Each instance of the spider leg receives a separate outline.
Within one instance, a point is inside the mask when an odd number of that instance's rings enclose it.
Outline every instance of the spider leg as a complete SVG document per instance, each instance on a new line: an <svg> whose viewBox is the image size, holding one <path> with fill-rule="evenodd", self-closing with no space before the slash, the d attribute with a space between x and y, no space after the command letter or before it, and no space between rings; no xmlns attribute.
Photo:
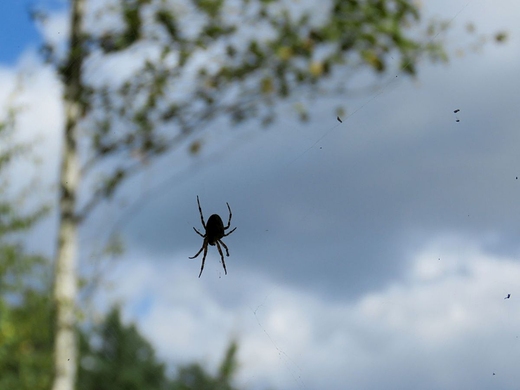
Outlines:
<svg viewBox="0 0 520 390"><path fill-rule="evenodd" d="M225 271L225 275L227 275L227 271L226 267L222 250L220 246L219 241L223 244L227 252L227 247L221 242L223 241L218 240L217 242L216 240L216 245L221 257L223 267ZM227 254L228 256L230 255L228 254Z"/></svg>
<svg viewBox="0 0 520 390"><path fill-rule="evenodd" d="M228 203L226 202L229 212L229 217L227 226L224 227L224 229L228 229L230 226L232 216L232 212L230 207Z"/></svg>
<svg viewBox="0 0 520 390"><path fill-rule="evenodd" d="M205 225L202 211L198 195L197 196L197 201L200 215L201 219L202 226L203 226L205 230L206 228L206 223Z"/></svg>
<svg viewBox="0 0 520 390"><path fill-rule="evenodd" d="M236 227L227 233L222 236L225 237L229 235L235 231L237 227Z"/></svg>
<svg viewBox="0 0 520 390"><path fill-rule="evenodd" d="M205 238L205 236L201 233L194 227L193 228L197 234L198 234L202 237Z"/></svg>
<svg viewBox="0 0 520 390"><path fill-rule="evenodd" d="M220 240L217 241L220 242L225 249L226 251L226 256L230 257L229 256L229 252L228 248L224 242Z"/></svg>
<svg viewBox="0 0 520 390"><path fill-rule="evenodd" d="M193 259L197 257L198 257L198 256L202 251L202 250L206 248L207 250L207 246L206 242L204 242L202 247L201 248L193 257L189 257L189 259Z"/></svg>
<svg viewBox="0 0 520 390"><path fill-rule="evenodd" d="M204 247L204 252L201 267L200 272L198 277L200 278L201 275L203 271L204 266L207 253L208 247L207 243Z"/></svg>

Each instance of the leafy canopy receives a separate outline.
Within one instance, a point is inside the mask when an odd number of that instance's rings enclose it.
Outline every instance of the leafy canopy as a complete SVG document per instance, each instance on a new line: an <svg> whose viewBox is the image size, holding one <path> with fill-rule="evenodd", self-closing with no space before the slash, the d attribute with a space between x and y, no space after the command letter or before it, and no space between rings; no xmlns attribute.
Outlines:
<svg viewBox="0 0 520 390"><path fill-rule="evenodd" d="M84 18L86 22L79 47L64 60L57 49L49 45L44 50L47 59L57 67L65 83L73 73L77 64L82 64L81 90L78 97L85 123L82 127L89 147L83 158L83 173L87 175L97 168L94 178L95 191L77 215L82 218L103 199L110 198L121 183L151 159L179 147L186 147L190 153L199 153L202 144L199 137L209 123L221 118L234 124L257 118L264 125L272 124L278 113L276 104L281 100L296 96L303 101L298 110L301 120L309 118L304 91L309 97L348 90L348 81L362 69L371 69L376 74L385 74L393 63L408 75L415 75L418 60L427 54L433 60L447 60L438 34L448 26L442 22L420 25L420 7L412 0L332 0L316 2L289 2L277 0L112 0L89 3Z"/></svg>

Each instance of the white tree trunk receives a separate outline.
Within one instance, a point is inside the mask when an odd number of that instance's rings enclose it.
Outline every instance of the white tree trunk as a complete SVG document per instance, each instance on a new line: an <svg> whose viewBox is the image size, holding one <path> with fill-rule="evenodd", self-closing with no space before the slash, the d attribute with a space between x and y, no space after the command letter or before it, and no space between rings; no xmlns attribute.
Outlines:
<svg viewBox="0 0 520 390"><path fill-rule="evenodd" d="M62 152L62 158L60 178L59 229L55 264L54 295L55 315L54 376L53 390L75 390L78 351L76 336L77 254L77 230L79 221L76 214L76 200L80 179L79 161L77 146L78 125L82 116L82 107L81 103L82 89L81 78L83 59L82 36L82 25L84 0L72 0L70 42L67 66L63 73L65 86L64 91L64 100L66 120Z"/></svg>

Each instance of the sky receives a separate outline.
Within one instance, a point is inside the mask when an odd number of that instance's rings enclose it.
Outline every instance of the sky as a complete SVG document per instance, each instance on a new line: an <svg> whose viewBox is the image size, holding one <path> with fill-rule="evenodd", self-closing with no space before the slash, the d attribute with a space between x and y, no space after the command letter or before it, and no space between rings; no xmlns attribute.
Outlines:
<svg viewBox="0 0 520 390"><path fill-rule="evenodd" d="M240 367L238 384L247 389L405 389L516 388L520 380L520 277L519 246L520 144L518 100L520 53L517 1L479 0L423 1L425 18L437 17L453 21L446 47L454 53L448 65L421 63L416 81L391 73L380 82L380 90L354 98L318 99L312 104L311 121L301 124L290 109L267 131L252 123L232 129L218 123L204 135L202 152L195 157L182 152L163 158L123 187L116 203L101 208L81 230L82 264L96 262L92 253L117 225L125 240L126 251L120 259L101 264L108 287L103 289L101 306L122 301L125 320L134 322L170 366L198 360L215 370L231 338L238 339ZM25 81L20 97L26 108L20 123L21 137L40 139L38 177L48 187L56 181L62 119L59 83L50 69L41 64L37 54L39 31L52 39L64 35L65 16L56 2L46 30L32 28L21 2L10 2L0 5L1 26L16 39L0 41L0 99L2 106L19 73ZM205 218L216 212L227 222L227 201L232 209L234 233L224 239L230 253L225 276L216 248L210 246L203 274L198 278L202 257L189 260L200 248L202 239L191 228L201 229L196 199L198 194ZM509 32L506 44L488 43L479 50L457 55L468 41L464 26L473 21L478 34L492 35L503 30ZM34 231L28 243L31 248L53 254L55 214ZM338 102L347 105L347 114L338 123L334 110ZM51 188L41 198L53 199Z"/></svg>

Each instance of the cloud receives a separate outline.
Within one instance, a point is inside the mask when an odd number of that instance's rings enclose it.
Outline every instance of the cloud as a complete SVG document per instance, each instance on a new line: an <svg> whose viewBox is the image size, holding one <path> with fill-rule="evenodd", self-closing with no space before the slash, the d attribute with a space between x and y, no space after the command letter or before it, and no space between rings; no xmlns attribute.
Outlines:
<svg viewBox="0 0 520 390"><path fill-rule="evenodd" d="M429 389L488 388L491 379L507 388L520 379L514 365L518 352L510 346L518 342L520 315L515 297L520 273L520 264L512 258L502 258L485 253L476 243L456 236L447 236L434 239L414 254L405 279L396 281L386 287L368 292L354 301L341 299L331 300L303 290L277 284L250 273L231 269L228 276L223 275L216 260L211 258L201 279L197 279L198 266L181 254L174 257L160 269L138 257L119 270L117 293L129 300L126 309L127 318L139 318L139 327L154 344L162 357L177 364L201 359L215 370L229 339L236 336L240 344L241 382L263 383L286 389L313 388L343 389L347 387L368 389L389 388L413 389L427 382ZM145 312L138 309L144 296L149 303ZM512 293L511 299L505 300L506 293ZM492 378L493 371L499 373L498 378Z"/></svg>
<svg viewBox="0 0 520 390"><path fill-rule="evenodd" d="M17 196L35 180L36 186L32 190L25 206L30 208L54 201L54 186L58 178L59 158L64 115L61 99L62 90L61 85L53 71L47 66L43 65L32 48L22 55L14 66L0 68L0 106L5 110L13 107L18 109L14 138L16 142L28 143L33 146L30 154L24 159L14 161L9 172L10 181L9 192ZM39 224L26 238L28 249L47 254L53 253L54 245L55 213L50 218Z"/></svg>

